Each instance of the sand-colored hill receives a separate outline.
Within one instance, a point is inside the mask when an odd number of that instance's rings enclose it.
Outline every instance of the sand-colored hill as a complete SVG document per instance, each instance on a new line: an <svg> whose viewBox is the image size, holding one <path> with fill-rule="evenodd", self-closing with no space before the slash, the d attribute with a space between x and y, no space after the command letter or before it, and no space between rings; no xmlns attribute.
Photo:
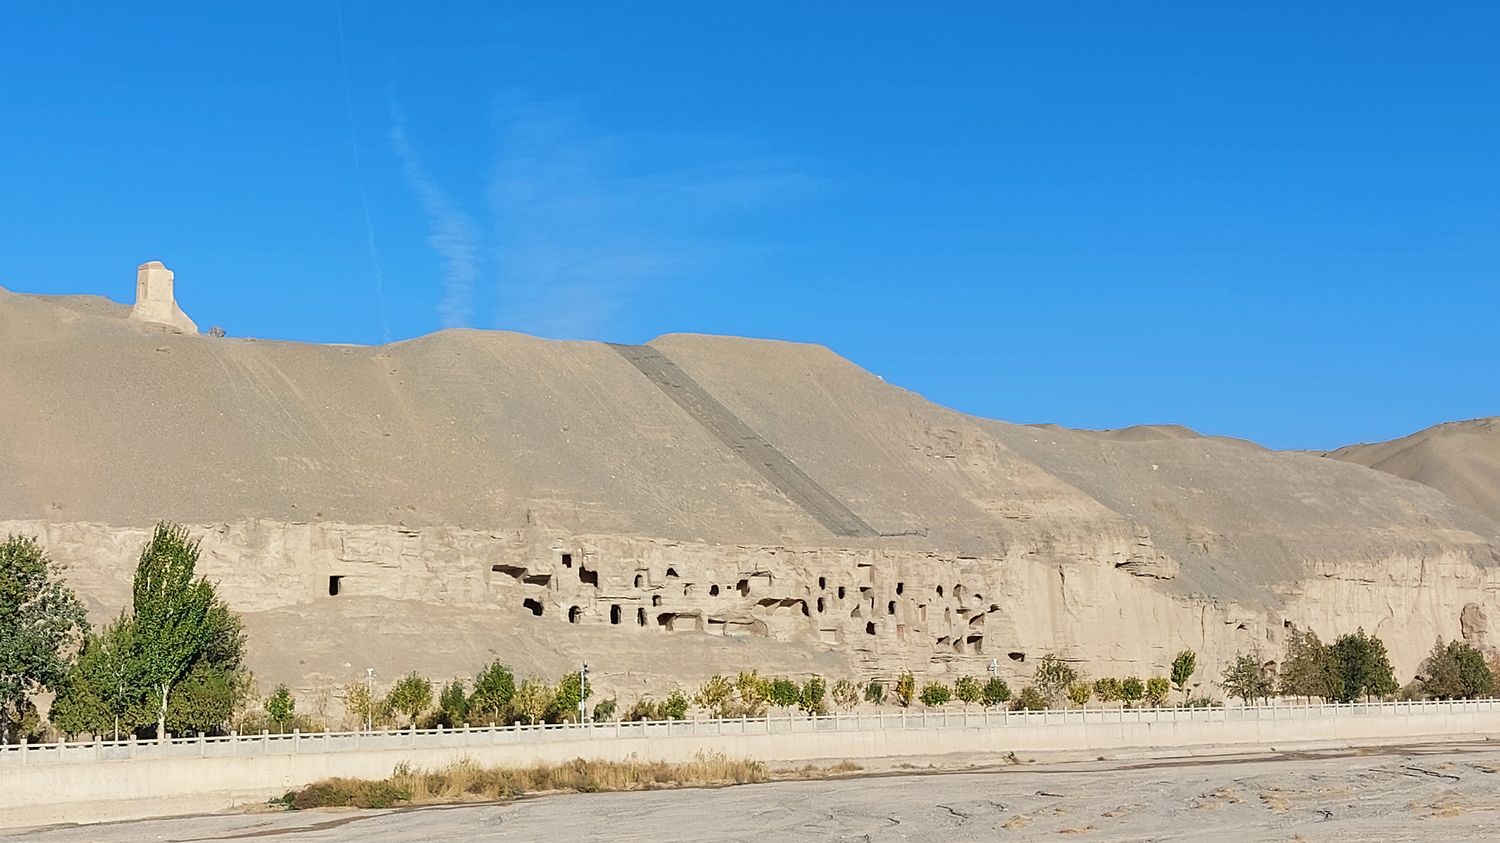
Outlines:
<svg viewBox="0 0 1500 843"><path fill-rule="evenodd" d="M0 292L0 528L38 532L71 566L77 587L103 612L123 601L134 546L157 518L186 522L205 532L206 568L248 618L257 668L274 679L341 681L375 661L386 676L419 667L437 675L471 670L480 654L513 652L516 662L554 671L593 653L605 682L629 689L754 665L769 670L887 675L899 669L982 672L991 657L1018 677L1030 672L1026 657L1053 649L1093 670L1159 672L1181 645L1198 648L1210 665L1251 647L1276 652L1286 623L1310 624L1327 636L1361 625L1400 636L1391 650L1408 671L1435 635L1458 636L1466 604L1483 614L1500 561L1500 524L1483 509L1460 506L1432 487L1339 460L1278 452L1169 426L1094 433L965 417L889 384L819 346L676 334L633 349L478 331L451 331L381 347L325 346L191 335L127 319L123 306L90 297L39 297Z"/></svg>
<svg viewBox="0 0 1500 843"><path fill-rule="evenodd" d="M1347 446L1328 453L1330 457L1371 467L1396 476L1420 482L1442 491L1459 504L1500 521L1500 416L1436 425L1405 437L1385 442Z"/></svg>

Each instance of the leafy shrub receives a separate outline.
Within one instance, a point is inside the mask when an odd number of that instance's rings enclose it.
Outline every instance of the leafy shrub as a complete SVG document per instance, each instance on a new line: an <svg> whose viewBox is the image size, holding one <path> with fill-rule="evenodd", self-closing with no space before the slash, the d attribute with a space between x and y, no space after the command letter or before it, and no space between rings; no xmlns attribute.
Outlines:
<svg viewBox="0 0 1500 843"><path fill-rule="evenodd" d="M916 695L917 689L914 675L908 671L899 677L895 687L895 697L897 704L903 707L909 707Z"/></svg>
<svg viewBox="0 0 1500 843"><path fill-rule="evenodd" d="M1170 682L1166 677L1156 676L1148 679L1145 684L1145 700L1151 707L1160 707L1166 704L1171 688Z"/></svg>
<svg viewBox="0 0 1500 843"><path fill-rule="evenodd" d="M855 683L847 679L840 679L834 683L830 693L831 698L835 705L844 710L851 710L858 705L860 698L860 690Z"/></svg>
<svg viewBox="0 0 1500 843"><path fill-rule="evenodd" d="M864 693L864 698L866 702L877 705L881 704L885 701L886 693L885 686L879 681L872 680L865 686Z"/></svg>
<svg viewBox="0 0 1500 843"><path fill-rule="evenodd" d="M951 692L947 685L939 682L929 682L922 688L920 699L923 704L929 707L940 707L948 702L951 697Z"/></svg>
<svg viewBox="0 0 1500 843"><path fill-rule="evenodd" d="M1002 705L1011 699L1011 692L1006 681L998 676L992 676L984 685L982 689L982 702L985 707L993 707Z"/></svg>
<svg viewBox="0 0 1500 843"><path fill-rule="evenodd" d="M1086 705L1092 695L1092 685L1086 681L1076 681L1068 686L1067 694L1070 705L1081 707Z"/></svg>
<svg viewBox="0 0 1500 843"><path fill-rule="evenodd" d="M1048 706L1046 697L1034 686L1026 686L1011 702L1011 711L1034 711L1045 710Z"/></svg>

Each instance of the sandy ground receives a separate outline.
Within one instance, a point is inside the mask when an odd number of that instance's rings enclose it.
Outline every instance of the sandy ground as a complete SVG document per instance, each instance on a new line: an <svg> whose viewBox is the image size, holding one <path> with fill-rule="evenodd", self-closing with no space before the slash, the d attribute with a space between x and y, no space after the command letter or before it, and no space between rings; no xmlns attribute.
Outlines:
<svg viewBox="0 0 1500 843"><path fill-rule="evenodd" d="M1136 840L1381 840L1492 840L1500 837L1500 747L1488 742L1158 760L1024 764L962 773L903 769L830 781L791 781L719 789L549 796L499 804L476 804L379 811L266 812L173 818L81 827L57 827L0 835L0 839L55 843L106 841L296 840L374 842L428 840L797 841Z"/></svg>

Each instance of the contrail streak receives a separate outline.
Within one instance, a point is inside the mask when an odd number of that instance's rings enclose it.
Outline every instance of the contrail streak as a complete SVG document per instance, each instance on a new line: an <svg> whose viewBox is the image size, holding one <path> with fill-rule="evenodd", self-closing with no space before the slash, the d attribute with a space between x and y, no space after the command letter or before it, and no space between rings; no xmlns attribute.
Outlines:
<svg viewBox="0 0 1500 843"><path fill-rule="evenodd" d="M466 327L471 324L473 291L480 274L480 260L474 228L469 219L427 174L406 132L406 117L393 98L390 103L392 125L390 137L402 162L406 180L415 192L428 218L429 228L428 244L442 257L444 293L437 309L444 327Z"/></svg>

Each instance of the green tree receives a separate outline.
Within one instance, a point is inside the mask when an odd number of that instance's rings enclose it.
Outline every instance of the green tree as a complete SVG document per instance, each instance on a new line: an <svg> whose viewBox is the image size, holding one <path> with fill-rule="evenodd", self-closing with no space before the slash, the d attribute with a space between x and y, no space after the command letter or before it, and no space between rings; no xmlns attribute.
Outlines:
<svg viewBox="0 0 1500 843"><path fill-rule="evenodd" d="M800 692L798 704L800 709L808 715L817 715L826 714L826 683L821 677L814 675L805 681Z"/></svg>
<svg viewBox="0 0 1500 843"><path fill-rule="evenodd" d="M980 702L983 697L983 689L976 679L967 675L963 675L954 680L953 694L967 709L969 705Z"/></svg>
<svg viewBox="0 0 1500 843"><path fill-rule="evenodd" d="M1316 698L1326 701L1334 696L1340 682L1339 672L1336 668L1331 649L1323 644L1312 630L1301 630L1294 627L1288 635L1283 658L1280 666L1278 691L1282 696Z"/></svg>
<svg viewBox="0 0 1500 843"><path fill-rule="evenodd" d="M735 680L735 691L738 698L739 714L748 717L758 717L764 715L769 694L769 682L759 675L757 671L741 672Z"/></svg>
<svg viewBox="0 0 1500 843"><path fill-rule="evenodd" d="M781 708L788 713L791 707L798 705L801 698L801 687L794 681L785 677L776 677L770 681L769 701L774 705Z"/></svg>
<svg viewBox="0 0 1500 843"><path fill-rule="evenodd" d="M34 539L11 535L0 546L0 743L9 743L13 725L18 725L28 708L29 696L44 690L58 691L69 671L69 657L83 642L88 630L86 610L64 582L61 571Z"/></svg>
<svg viewBox="0 0 1500 843"><path fill-rule="evenodd" d="M1183 704L1187 700L1189 689L1188 683L1196 671L1196 653L1190 649L1184 649L1177 654L1173 661L1171 668L1171 683L1182 696Z"/></svg>
<svg viewBox="0 0 1500 843"><path fill-rule="evenodd" d="M732 716L735 708L735 684L723 675L713 675L701 685L694 697L694 703L716 717L723 718Z"/></svg>
<svg viewBox="0 0 1500 843"><path fill-rule="evenodd" d="M1247 704L1257 700L1266 701L1273 692L1273 684L1263 671L1261 654L1257 651L1239 654L1225 671L1220 681L1220 685L1229 696L1238 698Z"/></svg>
<svg viewBox="0 0 1500 843"><path fill-rule="evenodd" d="M1167 677L1157 676L1146 679L1145 688L1145 698L1148 704L1153 707L1161 707L1166 705L1171 686Z"/></svg>
<svg viewBox="0 0 1500 843"><path fill-rule="evenodd" d="M661 714L664 719L673 720L681 720L685 719L689 704L688 698L681 690L673 690L661 704Z"/></svg>
<svg viewBox="0 0 1500 843"><path fill-rule="evenodd" d="M1056 706L1065 699L1068 687L1079 680L1079 675L1073 667L1053 654L1047 653L1039 662L1033 678L1033 685L1048 701L1049 706Z"/></svg>
<svg viewBox="0 0 1500 843"><path fill-rule="evenodd" d="M912 673L908 671L902 674L898 679L895 686L895 697L897 704L903 707L909 707L916 695L916 682Z"/></svg>
<svg viewBox="0 0 1500 843"><path fill-rule="evenodd" d="M926 706L931 708L940 707L947 703L951 697L951 691L946 684L934 681L926 683L921 690L920 701Z"/></svg>
<svg viewBox="0 0 1500 843"><path fill-rule="evenodd" d="M1105 703L1118 701L1122 699L1121 681L1117 678L1111 677L1102 677L1094 681L1094 696Z"/></svg>
<svg viewBox="0 0 1500 843"><path fill-rule="evenodd" d="M579 672L570 672L562 677L556 688L552 705L549 710L549 719L555 722L572 722L578 720L581 703L592 695L592 683L583 678L581 682Z"/></svg>
<svg viewBox="0 0 1500 843"><path fill-rule="evenodd" d="M140 677L159 702L157 737L166 736L169 697L172 687L187 675L199 659L205 658L227 669L237 669L244 638L237 620L218 599L213 586L205 579L194 575L200 551L198 540L192 539L185 528L163 522L157 525L139 559L133 583L133 601L135 658Z"/></svg>
<svg viewBox="0 0 1500 843"><path fill-rule="evenodd" d="M1340 636L1330 648L1332 661L1335 666L1337 680L1334 684L1335 698L1338 702L1351 702L1363 697L1384 696L1396 693L1399 688L1383 642L1377 637L1367 636L1361 627L1356 633ZM1479 654L1479 663L1483 665L1483 657Z"/></svg>
<svg viewBox="0 0 1500 843"><path fill-rule="evenodd" d="M416 672L412 672L395 683L388 693L386 699L390 707L395 711L408 716L410 728L416 728L417 718L431 706L433 690L431 682Z"/></svg>
<svg viewBox="0 0 1500 843"><path fill-rule="evenodd" d="M985 707L993 707L1002 705L1010 700L1011 692L1005 680L998 676L992 676L985 684L982 689L982 701Z"/></svg>
<svg viewBox="0 0 1500 843"><path fill-rule="evenodd" d="M516 714L534 725L545 717L554 700L555 694L552 688L544 681L529 677L521 683L511 702Z"/></svg>
<svg viewBox="0 0 1500 843"><path fill-rule="evenodd" d="M1460 699L1490 696L1495 693L1495 678L1480 651L1457 639L1445 645L1439 638L1430 654L1419 666L1418 678L1426 694L1441 699Z"/></svg>
<svg viewBox="0 0 1500 843"><path fill-rule="evenodd" d="M363 730L367 724L384 726L386 721L386 712L383 700L376 697L364 681L347 683L340 693L347 714L357 721L356 729Z"/></svg>
<svg viewBox="0 0 1500 843"><path fill-rule="evenodd" d="M840 679L834 683L830 695L835 705L846 711L854 709L859 703L861 695L859 687L852 681L848 679Z"/></svg>
<svg viewBox="0 0 1500 843"><path fill-rule="evenodd" d="M281 683L272 694L264 700L264 707L270 719L277 724L278 732L284 732L295 715L295 699L286 685Z"/></svg>
<svg viewBox="0 0 1500 843"><path fill-rule="evenodd" d="M1071 705L1081 707L1086 705L1092 695L1092 687L1090 683L1086 681L1080 680L1069 685L1067 691L1067 696Z"/></svg>
<svg viewBox="0 0 1500 843"><path fill-rule="evenodd" d="M876 705L880 705L884 703L886 695L886 690L884 684L876 680L871 680L866 686L864 692L864 697L865 701Z"/></svg>
<svg viewBox="0 0 1500 843"><path fill-rule="evenodd" d="M499 723L508 721L511 706L516 690L514 675L509 667L497 660L487 665L475 679L475 686L468 701L468 713L476 722Z"/></svg>
<svg viewBox="0 0 1500 843"><path fill-rule="evenodd" d="M55 726L66 734L73 735L87 732L98 737L110 732L117 741L122 730L131 731L141 724L132 714L139 714L139 703L144 693L133 656L132 620L123 615L100 631L87 636L78 660L69 671L51 707L50 718Z"/></svg>
<svg viewBox="0 0 1500 843"><path fill-rule="evenodd" d="M1145 690L1143 682L1138 677L1128 677L1120 681L1120 697L1128 706L1132 706L1143 699Z"/></svg>
<svg viewBox="0 0 1500 843"><path fill-rule="evenodd" d="M1011 711L1039 711L1048 708L1048 702L1045 696L1037 688L1028 685L1011 701Z"/></svg>
<svg viewBox="0 0 1500 843"><path fill-rule="evenodd" d="M599 723L609 722L615 717L618 706L618 702L616 698L612 697L610 699L603 700L595 706L593 716L594 722Z"/></svg>
<svg viewBox="0 0 1500 843"><path fill-rule="evenodd" d="M468 723L468 695L463 681L459 679L454 679L445 686L438 697L438 705L444 724L450 728L462 726Z"/></svg>

